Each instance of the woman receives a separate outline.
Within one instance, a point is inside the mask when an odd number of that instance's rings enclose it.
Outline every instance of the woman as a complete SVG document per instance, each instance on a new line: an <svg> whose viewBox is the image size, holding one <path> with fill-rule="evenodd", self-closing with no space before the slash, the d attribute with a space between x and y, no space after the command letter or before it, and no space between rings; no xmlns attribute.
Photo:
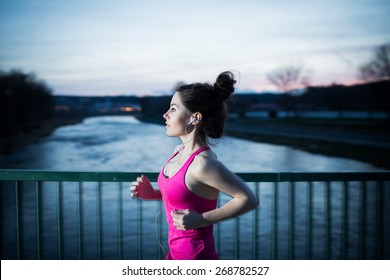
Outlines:
<svg viewBox="0 0 390 280"><path fill-rule="evenodd" d="M223 72L218 77L214 85L207 83L197 83L186 85L179 85L176 92L172 98L169 110L163 116L166 122L167 135L180 137L183 144L168 160L158 177L158 189L154 189L149 180L143 175L133 182L130 189L131 195L143 199L163 200L168 224L168 242L170 251L165 258L170 259L219 259L214 247L213 230L213 224L239 215L257 207L258 201L253 193L242 180L230 171L219 161L207 144L209 138L222 138L223 130L227 115L225 103L234 91L235 80L232 72ZM220 191L229 195L233 198L222 207L217 208L217 198Z"/></svg>

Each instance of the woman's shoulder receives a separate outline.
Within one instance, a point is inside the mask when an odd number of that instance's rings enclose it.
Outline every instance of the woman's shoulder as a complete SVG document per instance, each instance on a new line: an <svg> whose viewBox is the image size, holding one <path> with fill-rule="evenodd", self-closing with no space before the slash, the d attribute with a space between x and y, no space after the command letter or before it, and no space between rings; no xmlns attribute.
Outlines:
<svg viewBox="0 0 390 280"><path fill-rule="evenodd" d="M209 150L210 151L200 153L194 160L189 169L188 169L190 177L197 182L211 186L215 186L219 184L228 178L232 178L232 172L227 168L226 168L224 164L218 160L216 156L213 152Z"/></svg>
<svg viewBox="0 0 390 280"><path fill-rule="evenodd" d="M194 168L193 169L196 173L200 175L205 173L205 172L213 170L222 164L220 163L215 153L210 149L209 149L202 152L195 157L192 164Z"/></svg>

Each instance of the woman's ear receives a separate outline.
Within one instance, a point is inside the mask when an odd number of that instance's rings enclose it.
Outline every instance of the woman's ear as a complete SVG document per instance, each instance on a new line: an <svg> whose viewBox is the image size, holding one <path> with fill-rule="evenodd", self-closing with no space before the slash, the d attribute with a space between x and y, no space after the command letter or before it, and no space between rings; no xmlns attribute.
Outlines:
<svg viewBox="0 0 390 280"><path fill-rule="evenodd" d="M202 119L202 114L198 112L197 112L195 113L194 113L191 119L191 123L194 125L198 124Z"/></svg>

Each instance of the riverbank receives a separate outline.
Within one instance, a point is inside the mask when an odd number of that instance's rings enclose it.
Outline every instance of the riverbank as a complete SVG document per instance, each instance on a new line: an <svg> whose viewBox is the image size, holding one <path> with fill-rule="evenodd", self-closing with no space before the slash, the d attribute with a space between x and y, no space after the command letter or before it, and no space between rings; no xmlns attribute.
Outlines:
<svg viewBox="0 0 390 280"><path fill-rule="evenodd" d="M225 129L225 135L257 142L286 146L316 154L337 157L347 158L369 163L379 168L390 169L390 123L385 120L321 119L302 119L298 118L280 119L251 119L233 119L228 122ZM160 124L164 124L160 119L148 118L141 118L140 120L146 122Z"/></svg>
<svg viewBox="0 0 390 280"><path fill-rule="evenodd" d="M369 163L379 168L390 169L390 125L388 121L374 120L345 120L335 119L331 120L321 119L235 119L228 123L225 134L231 136L254 141L286 146L312 153L330 156L347 158Z"/></svg>
<svg viewBox="0 0 390 280"><path fill-rule="evenodd" d="M44 137L51 135L56 129L63 126L76 124L82 122L84 118L78 118L55 118L47 120L43 122L28 129L28 131L20 131L14 134L10 135L1 135L0 140L0 154L9 154L16 150L33 143Z"/></svg>

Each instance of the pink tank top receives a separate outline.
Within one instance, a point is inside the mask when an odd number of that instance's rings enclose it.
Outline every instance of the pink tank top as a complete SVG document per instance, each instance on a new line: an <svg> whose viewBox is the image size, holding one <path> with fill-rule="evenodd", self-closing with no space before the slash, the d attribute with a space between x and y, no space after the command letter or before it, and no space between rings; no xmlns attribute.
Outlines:
<svg viewBox="0 0 390 280"><path fill-rule="evenodd" d="M171 215L171 211L178 209L178 210L189 209L201 213L215 209L217 204L217 200L211 200L198 196L188 189L185 183L185 176L187 171L195 156L204 151L211 149L208 147L202 147L192 154L178 171L170 177L166 177L164 174L165 165L160 173L158 179L158 185L161 192L165 208L168 225L168 243L170 250L166 257L167 259L182 260L207 259L219 259L215 250L213 234L213 225L193 230L178 230L173 224ZM177 155L177 151L167 162Z"/></svg>

